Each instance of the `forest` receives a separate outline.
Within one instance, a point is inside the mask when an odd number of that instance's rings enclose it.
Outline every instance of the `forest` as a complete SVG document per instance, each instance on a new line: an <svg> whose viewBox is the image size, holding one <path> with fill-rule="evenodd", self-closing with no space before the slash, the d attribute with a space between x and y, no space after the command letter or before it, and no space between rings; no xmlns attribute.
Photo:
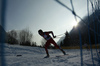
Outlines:
<svg viewBox="0 0 100 66"><path fill-rule="evenodd" d="M84 45L86 42L86 44L90 44L90 41L92 45L100 43L99 39L100 41L100 20L99 22L100 18L100 14L99 16L100 10L98 10L96 11L89 16L90 17L86 16L84 17L83 20L80 21L76 27L72 27L74 28L68 33L66 30L66 34L64 40L60 43L62 47L63 46L79 46L80 42L80 37L82 41L82 45ZM79 36L80 34L81 36L82 37ZM84 19L84 23L83 21Z"/></svg>

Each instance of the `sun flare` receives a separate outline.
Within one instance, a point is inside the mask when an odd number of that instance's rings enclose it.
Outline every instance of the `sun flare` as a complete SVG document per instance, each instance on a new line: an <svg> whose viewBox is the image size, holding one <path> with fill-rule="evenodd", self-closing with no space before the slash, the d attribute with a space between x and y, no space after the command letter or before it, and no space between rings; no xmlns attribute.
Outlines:
<svg viewBox="0 0 100 66"><path fill-rule="evenodd" d="M78 22L73 22L73 26L76 27L78 24Z"/></svg>

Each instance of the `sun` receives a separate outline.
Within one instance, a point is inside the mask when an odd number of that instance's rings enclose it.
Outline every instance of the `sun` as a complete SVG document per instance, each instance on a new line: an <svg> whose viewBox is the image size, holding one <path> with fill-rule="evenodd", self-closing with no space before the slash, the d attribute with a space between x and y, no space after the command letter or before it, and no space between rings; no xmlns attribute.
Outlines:
<svg viewBox="0 0 100 66"><path fill-rule="evenodd" d="M80 19L77 19L77 22L76 20L72 21L71 25L74 27L77 27L80 21Z"/></svg>
<svg viewBox="0 0 100 66"><path fill-rule="evenodd" d="M78 24L78 22L73 22L72 24L75 28Z"/></svg>

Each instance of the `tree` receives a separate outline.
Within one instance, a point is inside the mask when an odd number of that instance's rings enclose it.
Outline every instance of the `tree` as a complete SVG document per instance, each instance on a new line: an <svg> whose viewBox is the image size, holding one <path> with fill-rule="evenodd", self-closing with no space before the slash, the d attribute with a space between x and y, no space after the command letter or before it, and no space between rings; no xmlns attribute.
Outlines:
<svg viewBox="0 0 100 66"><path fill-rule="evenodd" d="M37 47L36 42L32 42L32 45L30 46L36 47L36 45Z"/></svg>
<svg viewBox="0 0 100 66"><path fill-rule="evenodd" d="M15 38L17 38L17 32L15 30L11 30L13 31L10 31L10 35Z"/></svg>
<svg viewBox="0 0 100 66"><path fill-rule="evenodd" d="M14 30L10 30L12 31L7 32L7 43L13 44L17 44L18 43L17 36L17 32Z"/></svg>
<svg viewBox="0 0 100 66"><path fill-rule="evenodd" d="M30 46L31 44L31 42L33 35L30 30L26 28L26 29L21 30L19 34L20 44L22 45L26 45Z"/></svg>
<svg viewBox="0 0 100 66"><path fill-rule="evenodd" d="M64 40L61 42L60 46L70 46L70 36L68 32L69 31L66 31Z"/></svg>

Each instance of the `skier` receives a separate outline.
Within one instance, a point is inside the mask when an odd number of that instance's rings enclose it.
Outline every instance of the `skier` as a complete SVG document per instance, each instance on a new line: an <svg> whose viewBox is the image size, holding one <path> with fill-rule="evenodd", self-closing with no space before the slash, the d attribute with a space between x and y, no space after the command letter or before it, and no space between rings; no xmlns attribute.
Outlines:
<svg viewBox="0 0 100 66"><path fill-rule="evenodd" d="M56 47L62 51L65 56L66 54L64 50L63 52L63 49L57 45L55 41L52 39L55 38L57 37L55 36L54 35L52 31L44 32L40 29L41 30L38 30L39 35L40 35L46 40L47 40L46 44L45 45L45 49L47 56L43 58L48 58L49 56L49 54L47 48L50 44L51 43ZM53 38L48 34L52 33L50 34L52 34Z"/></svg>

